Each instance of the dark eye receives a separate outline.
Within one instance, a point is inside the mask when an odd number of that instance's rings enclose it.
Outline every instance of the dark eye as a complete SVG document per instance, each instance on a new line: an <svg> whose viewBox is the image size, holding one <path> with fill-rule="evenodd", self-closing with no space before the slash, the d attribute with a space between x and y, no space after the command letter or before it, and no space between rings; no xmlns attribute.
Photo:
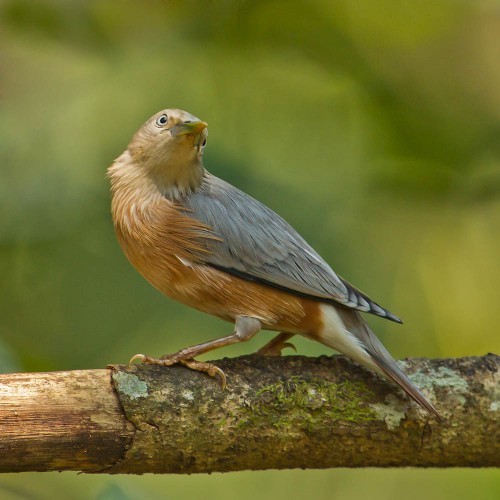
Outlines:
<svg viewBox="0 0 500 500"><path fill-rule="evenodd" d="M156 119L156 125L161 127L167 124L168 122L168 116L165 114L163 114Z"/></svg>
<svg viewBox="0 0 500 500"><path fill-rule="evenodd" d="M202 144L202 147L205 147L207 143L207 139L205 138Z"/></svg>

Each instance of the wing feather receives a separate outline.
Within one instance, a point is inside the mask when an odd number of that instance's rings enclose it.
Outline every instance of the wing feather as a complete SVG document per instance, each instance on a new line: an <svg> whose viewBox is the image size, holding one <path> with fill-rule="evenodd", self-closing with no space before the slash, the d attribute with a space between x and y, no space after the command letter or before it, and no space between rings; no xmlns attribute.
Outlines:
<svg viewBox="0 0 500 500"><path fill-rule="evenodd" d="M183 200L187 215L200 221L213 229L216 239L205 239L207 252L199 256L200 260L207 264L229 273L254 281L259 281L296 294L327 302L333 302L361 311L368 312L399 322L399 318L377 304L337 275L331 268L297 232L282 218L263 204L222 180L206 172L202 187Z"/></svg>

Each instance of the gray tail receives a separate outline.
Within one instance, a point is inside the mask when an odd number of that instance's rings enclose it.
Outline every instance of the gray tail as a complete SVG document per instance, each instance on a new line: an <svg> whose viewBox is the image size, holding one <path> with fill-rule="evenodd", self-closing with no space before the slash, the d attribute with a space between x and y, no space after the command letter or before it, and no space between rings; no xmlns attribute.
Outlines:
<svg viewBox="0 0 500 500"><path fill-rule="evenodd" d="M400 386L410 397L429 413L441 421L442 418L436 409L410 380L398 366L393 358L364 321L360 314L356 311L349 310L345 310L340 313L347 329L357 337L367 352L378 369L377 371Z"/></svg>
<svg viewBox="0 0 500 500"><path fill-rule="evenodd" d="M409 379L397 365L394 360L387 360L376 355L369 351L374 361L387 377L397 384L417 403L428 412L442 422L442 418L436 409L413 383Z"/></svg>

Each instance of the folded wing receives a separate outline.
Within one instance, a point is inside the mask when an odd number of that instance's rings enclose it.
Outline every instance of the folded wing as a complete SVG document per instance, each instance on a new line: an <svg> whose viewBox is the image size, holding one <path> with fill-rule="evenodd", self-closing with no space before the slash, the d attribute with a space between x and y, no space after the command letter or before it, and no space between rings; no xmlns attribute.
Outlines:
<svg viewBox="0 0 500 500"><path fill-rule="evenodd" d="M401 323L399 318L380 306L340 277L328 265L287 222L266 206L224 181L207 173L201 188L183 200L187 215L200 221L212 228L214 233L220 239L206 239L204 243L208 252L196 257L206 264L228 273L253 281L260 282L298 295L325 302L335 303L364 312L368 312Z"/></svg>

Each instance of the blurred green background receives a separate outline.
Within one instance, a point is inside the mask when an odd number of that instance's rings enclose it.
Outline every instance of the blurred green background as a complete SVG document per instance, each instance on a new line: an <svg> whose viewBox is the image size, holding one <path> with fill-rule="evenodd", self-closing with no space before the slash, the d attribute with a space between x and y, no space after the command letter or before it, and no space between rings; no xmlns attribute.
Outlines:
<svg viewBox="0 0 500 500"><path fill-rule="evenodd" d="M208 122L210 132L205 162L208 169L263 201L291 222L340 274L406 320L403 327L375 319L370 322L396 357L415 356L448 357L500 352L498 329L500 224L500 3L492 1L255 1L78 1L2 0L0 6L0 366L2 371L60 370L97 367L125 362L138 351L158 355L228 333L230 325L166 300L133 270L118 247L111 224L106 167L124 150L133 132L152 114L165 107L181 107ZM500 477L495 471L437 470L331 470L247 472L207 476L106 477L62 474L1 475L0 498L54 498L95 499L187 498L248 499L342 498L401 499L500 498ZM263 332L249 344L227 348L214 356L232 356L254 351L271 337ZM314 356L329 350L299 338L296 343L300 353Z"/></svg>

